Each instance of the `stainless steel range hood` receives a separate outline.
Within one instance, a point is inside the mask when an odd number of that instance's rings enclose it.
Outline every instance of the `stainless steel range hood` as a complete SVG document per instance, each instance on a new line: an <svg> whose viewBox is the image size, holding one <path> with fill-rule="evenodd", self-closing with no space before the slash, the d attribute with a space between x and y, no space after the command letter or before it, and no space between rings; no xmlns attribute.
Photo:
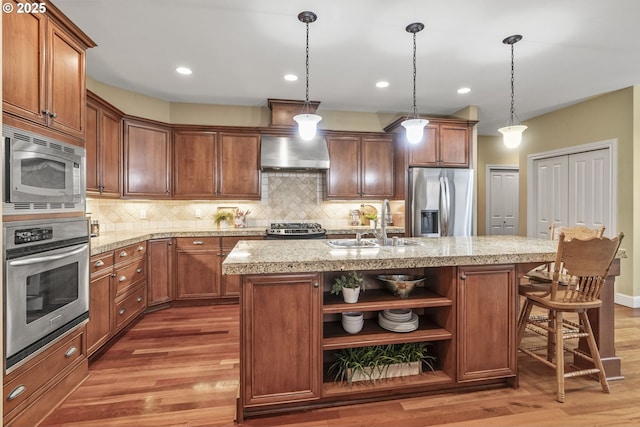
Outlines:
<svg viewBox="0 0 640 427"><path fill-rule="evenodd" d="M290 170L325 170L329 168L329 156L327 144L324 137L317 136L310 141L306 141L298 137L289 136L287 137L266 135L261 136L261 170L287 169Z"/></svg>

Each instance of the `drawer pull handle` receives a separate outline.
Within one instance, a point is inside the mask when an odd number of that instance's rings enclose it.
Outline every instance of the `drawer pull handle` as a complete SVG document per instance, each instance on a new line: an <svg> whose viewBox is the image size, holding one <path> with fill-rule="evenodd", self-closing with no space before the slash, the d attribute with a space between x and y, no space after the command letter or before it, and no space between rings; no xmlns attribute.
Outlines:
<svg viewBox="0 0 640 427"><path fill-rule="evenodd" d="M138 252L140 252L144 250L144 247L143 246L139 246L137 249Z"/></svg>
<svg viewBox="0 0 640 427"><path fill-rule="evenodd" d="M68 358L72 356L78 351L77 347L73 346L72 345L65 353L65 358Z"/></svg>
<svg viewBox="0 0 640 427"><path fill-rule="evenodd" d="M122 257L126 257L128 255L126 251L122 251L119 256Z"/></svg>
<svg viewBox="0 0 640 427"><path fill-rule="evenodd" d="M20 396L20 395L26 391L26 386L22 385L18 385L20 386L15 387L8 395L6 399L7 401L11 401L15 399Z"/></svg>
<svg viewBox="0 0 640 427"><path fill-rule="evenodd" d="M94 267L101 267L105 265L105 263L101 260L97 260L99 261L95 262Z"/></svg>
<svg viewBox="0 0 640 427"><path fill-rule="evenodd" d="M141 273L142 271L142 267L139 267L136 271L137 273Z"/></svg>
<svg viewBox="0 0 640 427"><path fill-rule="evenodd" d="M119 310L119 314L122 315L126 312L126 309L125 308L122 308Z"/></svg>
<svg viewBox="0 0 640 427"><path fill-rule="evenodd" d="M193 241L193 244L196 245L203 245L204 243L205 242L201 241L197 240L199 241Z"/></svg>
<svg viewBox="0 0 640 427"><path fill-rule="evenodd" d="M140 296L137 298L137 302L142 302L143 299L142 296Z"/></svg>
<svg viewBox="0 0 640 427"><path fill-rule="evenodd" d="M124 276L120 276L119 281L119 282L123 282L128 279L127 278L127 277L123 275Z"/></svg>

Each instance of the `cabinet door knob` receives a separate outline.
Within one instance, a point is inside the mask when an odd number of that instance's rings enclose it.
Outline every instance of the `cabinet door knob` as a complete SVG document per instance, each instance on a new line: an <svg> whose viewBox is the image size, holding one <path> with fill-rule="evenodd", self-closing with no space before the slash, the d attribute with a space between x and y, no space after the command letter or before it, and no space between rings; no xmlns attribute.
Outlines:
<svg viewBox="0 0 640 427"><path fill-rule="evenodd" d="M119 282L123 282L128 279L127 278L127 277L123 275L119 277Z"/></svg>
<svg viewBox="0 0 640 427"><path fill-rule="evenodd" d="M126 309L125 308L122 308L119 310L119 314L122 315L126 312Z"/></svg>
<svg viewBox="0 0 640 427"><path fill-rule="evenodd" d="M467 277L466 274L462 274L460 277L461 280L466 280Z"/></svg>
<svg viewBox="0 0 640 427"><path fill-rule="evenodd" d="M136 271L137 273L141 273L143 269L141 268L143 267L139 267Z"/></svg>
<svg viewBox="0 0 640 427"><path fill-rule="evenodd" d="M49 113L50 117L55 118L57 117L57 113L50 113L50 115Z"/></svg>
<svg viewBox="0 0 640 427"><path fill-rule="evenodd" d="M137 298L137 302L142 302L143 299L142 296L140 296Z"/></svg>
<svg viewBox="0 0 640 427"><path fill-rule="evenodd" d="M77 347L73 346L72 345L65 353L65 358L68 358L72 356L78 351Z"/></svg>
<svg viewBox="0 0 640 427"><path fill-rule="evenodd" d="M142 246L140 246L136 249L140 252L144 250L144 247Z"/></svg>
<svg viewBox="0 0 640 427"><path fill-rule="evenodd" d="M319 288L319 284L316 280L313 285L314 287L315 288Z"/></svg>
<svg viewBox="0 0 640 427"><path fill-rule="evenodd" d="M97 260L99 261L95 262L94 267L99 267L104 266L105 263L101 260Z"/></svg>
<svg viewBox="0 0 640 427"><path fill-rule="evenodd" d="M25 386L21 384L21 385L16 386L7 396L6 401L11 401L15 399L20 396L20 395L26 391L26 386Z"/></svg>
<svg viewBox="0 0 640 427"><path fill-rule="evenodd" d="M119 256L122 257L126 257L128 255L126 251L122 251Z"/></svg>

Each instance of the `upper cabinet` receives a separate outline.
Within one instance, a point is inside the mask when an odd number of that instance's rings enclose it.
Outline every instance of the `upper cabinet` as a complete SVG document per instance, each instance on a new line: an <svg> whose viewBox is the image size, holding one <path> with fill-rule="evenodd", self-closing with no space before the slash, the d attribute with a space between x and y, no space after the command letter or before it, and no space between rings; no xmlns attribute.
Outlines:
<svg viewBox="0 0 640 427"><path fill-rule="evenodd" d="M203 130L188 130L176 129L174 133L174 180L173 195L177 198L234 199L260 199L260 178L259 161L260 139L259 134L255 132L219 132Z"/></svg>
<svg viewBox="0 0 640 427"><path fill-rule="evenodd" d="M86 82L85 59L86 49L95 46L93 42L51 4L47 1L45 13L3 13L3 55L7 60L3 61L3 111L82 140L85 136L85 124ZM12 0L15 12L19 9L19 4L28 2Z"/></svg>
<svg viewBox="0 0 640 427"><path fill-rule="evenodd" d="M440 123L431 120L425 129L423 140L416 144L409 144L408 148L409 154L409 166L448 167L469 167L470 161L470 138L471 134L469 126L465 123Z"/></svg>
<svg viewBox="0 0 640 427"><path fill-rule="evenodd" d="M87 96L86 125L86 180L87 194L94 197L100 197L117 198L121 196L122 182L122 130L123 114L88 91Z"/></svg>
<svg viewBox="0 0 640 427"><path fill-rule="evenodd" d="M394 191L394 156L392 135L362 135L341 133L340 135L328 135L327 139L330 161L330 167L327 173L327 199L378 198L392 198Z"/></svg>
<svg viewBox="0 0 640 427"><path fill-rule="evenodd" d="M168 198L172 195L170 191L171 145L171 136L170 127L162 125L156 122L124 118L124 166L123 193L124 197L153 198Z"/></svg>

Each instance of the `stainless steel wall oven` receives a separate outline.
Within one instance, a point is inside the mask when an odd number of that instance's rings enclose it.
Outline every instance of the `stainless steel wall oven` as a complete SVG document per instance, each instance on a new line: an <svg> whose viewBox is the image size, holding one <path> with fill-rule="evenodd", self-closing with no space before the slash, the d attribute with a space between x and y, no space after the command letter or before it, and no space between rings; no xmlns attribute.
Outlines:
<svg viewBox="0 0 640 427"><path fill-rule="evenodd" d="M80 217L8 222L3 224L4 247L3 257L4 267L3 287L5 307L5 370L9 370L66 332L89 318L89 230L88 219Z"/></svg>

